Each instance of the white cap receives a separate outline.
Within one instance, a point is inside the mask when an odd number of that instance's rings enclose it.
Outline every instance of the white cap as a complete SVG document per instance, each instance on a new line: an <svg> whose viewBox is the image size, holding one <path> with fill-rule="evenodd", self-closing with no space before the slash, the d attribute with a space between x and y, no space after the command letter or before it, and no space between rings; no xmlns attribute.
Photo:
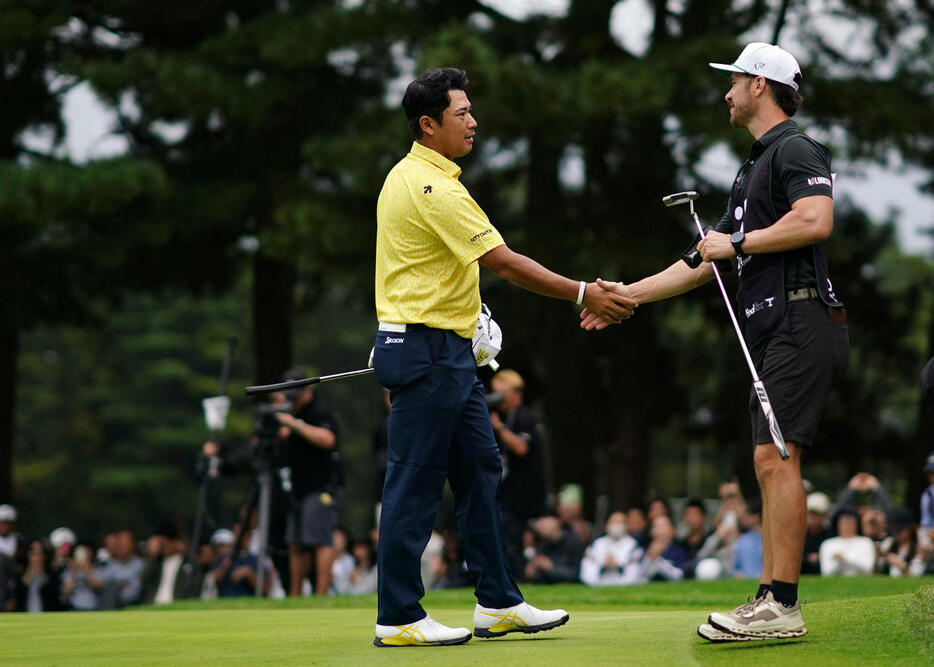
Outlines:
<svg viewBox="0 0 934 667"><path fill-rule="evenodd" d="M807 511L818 514L828 514L830 507L830 501L827 495L821 492L815 492L808 495L806 501Z"/></svg>
<svg viewBox="0 0 934 667"><path fill-rule="evenodd" d="M0 521L5 522L15 522L17 519L17 514L16 509L12 505L8 504L0 505Z"/></svg>
<svg viewBox="0 0 934 667"><path fill-rule="evenodd" d="M748 74L754 76L762 76L773 81L790 86L797 91L801 77L800 68L796 60L791 54L777 46L762 42L754 42L747 45L733 64L709 63L712 68L733 72Z"/></svg>
<svg viewBox="0 0 934 667"><path fill-rule="evenodd" d="M229 545L234 543L234 533L228 529L218 529L212 534L211 543L217 545Z"/></svg>
<svg viewBox="0 0 934 667"><path fill-rule="evenodd" d="M70 544L74 545L76 542L76 536L68 527L59 527L52 531L49 537L50 542L55 549L59 548L65 544Z"/></svg>

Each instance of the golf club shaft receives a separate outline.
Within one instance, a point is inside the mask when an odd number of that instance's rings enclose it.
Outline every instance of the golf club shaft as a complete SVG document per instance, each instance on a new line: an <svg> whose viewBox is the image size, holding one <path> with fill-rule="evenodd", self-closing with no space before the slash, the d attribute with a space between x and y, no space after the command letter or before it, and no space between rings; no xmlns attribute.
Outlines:
<svg viewBox="0 0 934 667"><path fill-rule="evenodd" d="M783 460L789 459L789 455L782 435L764 386L757 373L721 276L715 262L710 263L716 280L752 377L755 390L764 414L768 421L774 444ZM691 214L694 220L701 239L705 238L704 229L693 207L693 202L690 202Z"/></svg>
<svg viewBox="0 0 934 667"><path fill-rule="evenodd" d="M306 378L290 381L266 385L247 386L244 391L248 395L284 391L320 383L338 380L373 373L374 368L366 368L357 370L316 377Z"/></svg>

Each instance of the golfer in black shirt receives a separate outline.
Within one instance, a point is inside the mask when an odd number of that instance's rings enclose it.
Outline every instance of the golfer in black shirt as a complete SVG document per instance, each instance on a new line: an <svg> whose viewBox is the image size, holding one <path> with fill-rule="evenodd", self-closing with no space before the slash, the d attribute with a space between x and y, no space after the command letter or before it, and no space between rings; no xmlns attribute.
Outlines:
<svg viewBox="0 0 934 667"><path fill-rule="evenodd" d="M665 270L631 285L612 284L641 303L673 297L712 279L712 260L736 258L741 283L737 295L737 315L761 380L766 387L791 458L782 462L754 393L748 404L753 426L755 469L763 500L763 572L755 600L728 613L713 613L697 632L710 641L744 641L752 639L801 637L807 632L797 599L797 587L806 527L806 503L800 467L803 448L811 445L830 386L847 363L848 341L845 312L830 281L825 242L833 230L832 181L829 150L801 132L790 119L803 101L797 90L801 80L800 68L791 54L772 44L750 43L733 64L710 63L712 67L730 72L731 87L725 96L732 126L746 128L756 139L732 186L728 207L718 227L696 246L704 260L695 270L680 261ZM602 328L602 321L584 312L583 328Z"/></svg>

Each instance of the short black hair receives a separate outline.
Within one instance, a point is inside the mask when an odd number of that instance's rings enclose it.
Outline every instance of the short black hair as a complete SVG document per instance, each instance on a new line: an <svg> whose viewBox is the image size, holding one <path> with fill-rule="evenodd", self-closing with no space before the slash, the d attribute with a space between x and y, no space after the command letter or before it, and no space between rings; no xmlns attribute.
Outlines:
<svg viewBox="0 0 934 667"><path fill-rule="evenodd" d="M449 90L467 90L469 83L465 70L447 67L426 70L416 79L407 86L402 103L408 122L409 129L416 140L421 138L422 132L419 121L422 116L429 116L441 124L443 112L450 104Z"/></svg>
<svg viewBox="0 0 934 667"><path fill-rule="evenodd" d="M707 513L706 506L702 500L698 498L690 498L687 502L684 508L685 512L689 508L693 507L698 508L705 516Z"/></svg>
<svg viewBox="0 0 934 667"><path fill-rule="evenodd" d="M768 79L766 81L773 99L783 112L790 117L795 115L803 102L803 96L791 86ZM798 81L800 81L800 75L796 75Z"/></svg>

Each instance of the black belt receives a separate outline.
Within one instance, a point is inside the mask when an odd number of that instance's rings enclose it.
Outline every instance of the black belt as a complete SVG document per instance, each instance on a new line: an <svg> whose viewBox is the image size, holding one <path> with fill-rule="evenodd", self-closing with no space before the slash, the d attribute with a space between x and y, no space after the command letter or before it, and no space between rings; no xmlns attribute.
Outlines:
<svg viewBox="0 0 934 667"><path fill-rule="evenodd" d="M815 299L819 298L819 293L817 289L813 287L807 287L787 292L786 298L786 302L789 303L802 300Z"/></svg>

